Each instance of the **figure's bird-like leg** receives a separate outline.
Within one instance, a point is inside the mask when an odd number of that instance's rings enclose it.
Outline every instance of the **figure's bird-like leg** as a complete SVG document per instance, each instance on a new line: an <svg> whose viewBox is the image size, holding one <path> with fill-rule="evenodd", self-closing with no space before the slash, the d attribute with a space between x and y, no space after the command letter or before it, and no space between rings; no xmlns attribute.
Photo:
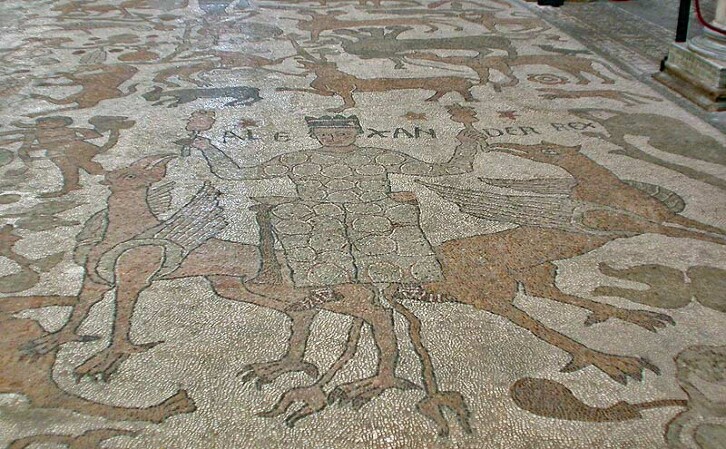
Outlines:
<svg viewBox="0 0 726 449"><path fill-rule="evenodd" d="M323 389L334 377L355 355L360 338L364 321L359 318L354 318L350 328L346 346L343 352L332 366L313 384L309 386L294 388L286 392L270 410L259 414L264 417L275 417L286 413L293 403L300 402L305 404L288 415L284 422L291 428L300 420L315 413L322 411L328 404L327 398Z"/></svg>
<svg viewBox="0 0 726 449"><path fill-rule="evenodd" d="M449 436L449 425L443 411L448 408L455 413L461 426L466 433L472 433L470 422L470 413L463 395L456 391L440 391L436 377L431 357L422 340L421 331L422 325L417 316L401 303L393 300L393 308L409 322L409 335L415 351L421 361L422 369L422 380L426 396L417 404L417 408L421 414L433 421L440 436Z"/></svg>
<svg viewBox="0 0 726 449"><path fill-rule="evenodd" d="M369 286L351 284L338 287L337 291L343 299L339 301L327 303L324 307L330 311L360 318L370 325L373 338L378 355L378 366L374 375L337 386L330 394L328 398L329 403L337 402L341 404L349 403L357 410L389 389L410 390L420 388L408 380L396 375L396 368L399 357L396 334L394 328L393 311L378 304Z"/></svg>
<svg viewBox="0 0 726 449"><path fill-rule="evenodd" d="M285 373L300 371L314 379L318 377L318 369L314 364L304 361L305 352L313 321L317 314L318 310L307 310L298 312L285 312L291 320L291 332L288 342L288 348L286 352L280 359L270 362L251 363L243 367L238 374L243 383L254 381L257 388L270 383Z"/></svg>

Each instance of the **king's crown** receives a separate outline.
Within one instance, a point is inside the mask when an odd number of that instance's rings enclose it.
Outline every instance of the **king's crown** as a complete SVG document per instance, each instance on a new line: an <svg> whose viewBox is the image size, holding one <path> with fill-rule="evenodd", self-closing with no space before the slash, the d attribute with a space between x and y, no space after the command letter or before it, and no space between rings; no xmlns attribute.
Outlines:
<svg viewBox="0 0 726 449"><path fill-rule="evenodd" d="M305 120L309 128L318 128L322 127L327 128L355 128L360 130L361 126L358 118L355 114L348 117L341 115L330 116L326 115L319 117L305 117Z"/></svg>

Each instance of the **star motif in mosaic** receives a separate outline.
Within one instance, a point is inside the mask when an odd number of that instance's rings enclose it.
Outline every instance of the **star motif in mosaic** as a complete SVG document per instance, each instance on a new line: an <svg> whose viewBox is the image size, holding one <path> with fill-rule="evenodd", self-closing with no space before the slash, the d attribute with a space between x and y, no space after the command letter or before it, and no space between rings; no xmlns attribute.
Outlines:
<svg viewBox="0 0 726 449"><path fill-rule="evenodd" d="M512 120L516 120L516 119L519 115L516 111L512 110L504 110L502 111L497 111L498 114L500 118L506 118Z"/></svg>
<svg viewBox="0 0 726 449"><path fill-rule="evenodd" d="M418 113L411 111L410 111L405 114L401 116L401 117L405 118L410 121L423 121L427 120L427 117L425 113Z"/></svg>
<svg viewBox="0 0 726 449"><path fill-rule="evenodd" d="M238 122L238 126L242 128L258 127L259 126L257 122L256 121L251 119L243 118Z"/></svg>

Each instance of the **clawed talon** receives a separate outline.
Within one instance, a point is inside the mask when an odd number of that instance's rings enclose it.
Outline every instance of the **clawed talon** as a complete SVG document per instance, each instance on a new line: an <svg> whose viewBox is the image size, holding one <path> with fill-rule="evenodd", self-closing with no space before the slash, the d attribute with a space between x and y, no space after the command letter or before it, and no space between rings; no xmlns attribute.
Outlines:
<svg viewBox="0 0 726 449"><path fill-rule="evenodd" d="M375 376L341 385L332 390L328 397L328 404L332 404L338 402L341 406L351 402L353 409L358 410L373 399L379 396L386 390L392 388L403 390L410 390L421 388L408 380L395 377L387 377Z"/></svg>
<svg viewBox="0 0 726 449"><path fill-rule="evenodd" d="M305 361L293 360L283 358L277 361L251 364L245 366L236 374L241 377L241 381L245 384L256 379L255 384L258 389L267 384L271 383L283 374L301 371L313 379L318 378L318 368L313 364Z"/></svg>
<svg viewBox="0 0 726 449"><path fill-rule="evenodd" d="M286 413L292 404L296 402L303 402L305 405L289 414L285 420L287 427L293 427L300 420L315 413L322 411L327 405L326 397L325 393L319 385L316 384L311 386L305 387L294 388L283 394L279 401L268 411L260 413L257 416L266 417L276 417Z"/></svg>
<svg viewBox="0 0 726 449"><path fill-rule="evenodd" d="M592 350L585 351L572 355L572 360L560 370L563 372L573 372L591 365L601 370L612 379L626 386L628 377L638 381L642 381L644 370L649 370L659 375L661 370L656 366L644 358L608 354Z"/></svg>
<svg viewBox="0 0 726 449"><path fill-rule="evenodd" d="M74 376L77 382L86 376L95 377L100 377L100 381L107 382L113 374L117 372L121 364L124 362L133 354L145 352L162 342L154 342L140 345L126 345L118 349L111 347L104 350L96 354L79 366L74 369Z"/></svg>
<svg viewBox="0 0 726 449"><path fill-rule="evenodd" d="M44 355L56 350L65 343L74 342L87 342L99 340L102 337L96 336L78 336L73 333L65 332L58 332L54 333L51 333L28 342L21 347L21 351L28 356L39 356Z"/></svg>
<svg viewBox="0 0 726 449"><path fill-rule="evenodd" d="M453 391L433 393L421 400L416 406L419 412L434 422L437 428L438 436L447 437L450 431L448 422L444 414L444 409L448 409L454 412L464 432L470 434L473 432L470 423L470 412L464 398L460 393Z"/></svg>
<svg viewBox="0 0 726 449"><path fill-rule="evenodd" d="M179 390L178 392L158 405L150 408L153 412L159 412L157 413L153 413L150 421L157 423L163 422L166 418L180 414L189 413L196 411L196 405L192 399L189 396L186 390Z"/></svg>
<svg viewBox="0 0 726 449"><path fill-rule="evenodd" d="M656 332L659 329L665 328L668 324L675 325L673 318L668 315L660 313L642 310L618 309L612 312L594 312L587 317L584 324L588 326L595 324L604 322L611 318L616 318L629 323L634 324L652 332Z"/></svg>

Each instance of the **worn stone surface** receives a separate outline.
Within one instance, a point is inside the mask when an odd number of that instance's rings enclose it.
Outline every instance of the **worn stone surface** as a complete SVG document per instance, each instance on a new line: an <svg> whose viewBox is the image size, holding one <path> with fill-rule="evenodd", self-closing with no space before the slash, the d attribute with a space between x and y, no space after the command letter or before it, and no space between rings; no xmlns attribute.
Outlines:
<svg viewBox="0 0 726 449"><path fill-rule="evenodd" d="M529 7L544 18L581 42L592 51L611 60L624 70L692 113L711 123L722 131L726 130L726 120L723 114L711 112L698 105L697 97L702 96L704 101L713 103L705 93L692 88L694 95L688 95L684 90L672 85L681 83L681 78L660 72L662 61L669 53L675 37L679 3L666 0L646 0L615 2L603 0L587 4L573 4L568 2L561 8L541 8ZM697 19L692 7L688 32L689 38L703 33L703 28ZM701 2L701 10L707 21L714 20L716 2ZM669 78L668 88L662 84L665 78ZM682 82L688 88L688 83Z"/></svg>
<svg viewBox="0 0 726 449"><path fill-rule="evenodd" d="M8 0L1 6L0 133L0 446L11 448L522 448L717 448L725 428L726 328L724 293L726 277L726 153L721 132L645 84L634 71L659 44L643 33L641 47L608 62L557 27L559 14L504 0L448 1L410 0L153 0L62 2ZM620 24L636 33L637 21Z"/></svg>

